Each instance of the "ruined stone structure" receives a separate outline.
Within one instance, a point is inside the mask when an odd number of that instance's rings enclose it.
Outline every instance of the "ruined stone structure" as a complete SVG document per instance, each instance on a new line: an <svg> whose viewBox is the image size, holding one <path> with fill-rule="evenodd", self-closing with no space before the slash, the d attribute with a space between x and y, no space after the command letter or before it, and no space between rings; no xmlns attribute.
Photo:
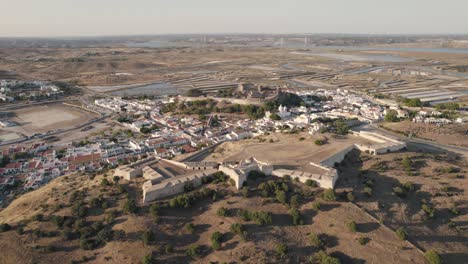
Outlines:
<svg viewBox="0 0 468 264"><path fill-rule="evenodd" d="M142 177L147 180L143 185L143 202L148 202L178 194L184 192L184 186L190 184L195 187L202 184L202 179L209 176L218 171L221 171L233 180L237 189L241 189L248 176L251 171L258 171L268 175L283 177L287 175L304 183L308 180L314 180L321 188L334 188L339 176L336 169L334 167L345 159L346 155L354 149L367 152L374 155L400 150L406 147L405 143L379 134L363 131L351 133L375 142L375 144L355 144L347 147L317 163L311 162L312 172L285 169L281 168L275 169L273 165L258 160L253 157L240 161L238 164L219 164L215 162L182 162L154 157L150 157L131 164L117 168L114 174L127 180L131 180L137 177Z"/></svg>
<svg viewBox="0 0 468 264"><path fill-rule="evenodd" d="M223 172L228 176L235 181L235 186L238 190L242 188L243 184L247 178L248 174L252 171L259 171L267 175L271 175L273 170L273 166L266 163L261 162L252 157L243 160L237 165L227 165L229 164L219 166L219 171Z"/></svg>
<svg viewBox="0 0 468 264"><path fill-rule="evenodd" d="M133 179L137 177L141 177L143 173L143 168L149 164L153 164L159 160L153 156L148 157L148 158L137 161L128 165L121 166L115 169L114 176L116 176L129 180Z"/></svg>

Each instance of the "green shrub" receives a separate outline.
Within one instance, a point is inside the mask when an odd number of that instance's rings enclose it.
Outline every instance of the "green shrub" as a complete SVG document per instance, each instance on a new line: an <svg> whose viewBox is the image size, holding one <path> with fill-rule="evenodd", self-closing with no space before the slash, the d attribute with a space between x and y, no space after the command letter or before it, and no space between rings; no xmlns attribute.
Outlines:
<svg viewBox="0 0 468 264"><path fill-rule="evenodd" d="M426 259L429 263L430 264L441 264L442 262L442 260L439 254L434 250L432 249L427 251L426 250L425 255Z"/></svg>
<svg viewBox="0 0 468 264"><path fill-rule="evenodd" d="M371 197L373 193L373 189L370 187L364 187L363 192L367 195L365 196Z"/></svg>
<svg viewBox="0 0 468 264"><path fill-rule="evenodd" d="M103 178L101 181L100 185L103 187L105 187L110 185L110 182L106 179L108 178Z"/></svg>
<svg viewBox="0 0 468 264"><path fill-rule="evenodd" d="M93 250L95 248L96 244L94 240L88 239L81 239L80 242L80 248L84 250Z"/></svg>
<svg viewBox="0 0 468 264"><path fill-rule="evenodd" d="M403 188L408 192L414 191L415 188L412 182L406 182L403 184Z"/></svg>
<svg viewBox="0 0 468 264"><path fill-rule="evenodd" d="M32 221L40 221L38 222L43 221L44 217L43 214L37 214L35 215L34 215L32 219L34 220Z"/></svg>
<svg viewBox="0 0 468 264"><path fill-rule="evenodd" d="M1 225L0 223L0 232L5 232L11 230L11 226L10 225L6 223L2 223Z"/></svg>
<svg viewBox="0 0 468 264"><path fill-rule="evenodd" d="M397 229L396 232L395 232L398 237L402 240L406 240L407 238L407 232L405 228L403 227L401 227Z"/></svg>
<svg viewBox="0 0 468 264"><path fill-rule="evenodd" d="M227 217L228 215L228 210L226 208L222 207L221 207L217 210L217 214L222 217Z"/></svg>
<svg viewBox="0 0 468 264"><path fill-rule="evenodd" d="M248 198L249 196L249 189L247 187L243 187L241 190L241 193L244 198Z"/></svg>
<svg viewBox="0 0 468 264"><path fill-rule="evenodd" d="M291 196L290 202L290 206L293 207L298 207L300 203L301 199L300 195L298 194L294 194L296 195Z"/></svg>
<svg viewBox="0 0 468 264"><path fill-rule="evenodd" d="M322 194L322 198L325 200L330 201L334 201L336 200L336 196L334 190L332 189L326 189Z"/></svg>
<svg viewBox="0 0 468 264"><path fill-rule="evenodd" d="M322 241L318 235L311 233L308 237L308 238L310 245L311 246L318 249L324 246L324 242Z"/></svg>
<svg viewBox="0 0 468 264"><path fill-rule="evenodd" d="M150 215L154 218L152 219L157 219L159 215L159 205L157 204L152 204L149 209L149 211Z"/></svg>
<svg viewBox="0 0 468 264"><path fill-rule="evenodd" d="M295 225L302 225L303 223L303 221L300 213L298 209L294 208L293 207L290 211L290 212L292 219L292 224Z"/></svg>
<svg viewBox="0 0 468 264"><path fill-rule="evenodd" d="M423 203L421 207L422 210L431 218L435 218L435 209L429 205L425 203Z"/></svg>
<svg viewBox="0 0 468 264"><path fill-rule="evenodd" d="M185 231L186 230L191 234L195 233L194 232L194 225L191 223L187 223L184 227Z"/></svg>
<svg viewBox="0 0 468 264"><path fill-rule="evenodd" d="M187 256L192 257L190 258L195 259L201 257L201 250L199 246L197 245L190 245L186 252Z"/></svg>
<svg viewBox="0 0 468 264"><path fill-rule="evenodd" d="M317 211L319 211L321 206L320 202L316 201L315 200L312 204L312 210Z"/></svg>
<svg viewBox="0 0 468 264"><path fill-rule="evenodd" d="M285 192L281 190L277 190L275 196L276 194L276 197L277 201L281 203L286 204L287 200L286 194Z"/></svg>
<svg viewBox="0 0 468 264"><path fill-rule="evenodd" d="M143 243L145 246L150 244L154 239L154 235L152 231L150 229L149 231L145 231L142 235L142 239Z"/></svg>
<svg viewBox="0 0 468 264"><path fill-rule="evenodd" d="M337 258L332 257L327 254L323 251L322 250L312 255L309 259L311 263L328 264L341 264L341 261Z"/></svg>
<svg viewBox="0 0 468 264"><path fill-rule="evenodd" d="M364 245L368 243L369 239L370 238L364 237L360 237L359 236L358 241L360 245Z"/></svg>
<svg viewBox="0 0 468 264"><path fill-rule="evenodd" d="M355 198L352 192L348 192L346 195L348 201L352 202L356 199Z"/></svg>
<svg viewBox="0 0 468 264"><path fill-rule="evenodd" d="M211 240L212 247L214 250L218 250L221 246L221 242L222 234L220 232L216 231L217 232L212 233L211 237L210 241Z"/></svg>
<svg viewBox="0 0 468 264"><path fill-rule="evenodd" d="M315 145L320 145L318 146L323 145L325 144L325 141L321 139L317 139L314 141Z"/></svg>
<svg viewBox="0 0 468 264"><path fill-rule="evenodd" d="M399 197L403 198L404 196L405 198L406 194L405 190L400 187L396 186L398 187L395 187L392 189L393 193Z"/></svg>
<svg viewBox="0 0 468 264"><path fill-rule="evenodd" d="M167 254L172 253L174 250L173 246L170 244L166 244L164 247L164 252Z"/></svg>
<svg viewBox="0 0 468 264"><path fill-rule="evenodd" d="M309 179L307 180L306 180L305 184L308 186L313 187L317 187L318 185L316 181Z"/></svg>
<svg viewBox="0 0 468 264"><path fill-rule="evenodd" d="M347 228L352 232L357 232L357 226L355 222L353 221L347 223Z"/></svg>
<svg viewBox="0 0 468 264"><path fill-rule="evenodd" d="M230 230L231 232L237 235L242 239L240 240L246 241L247 239L247 232L242 224L236 223L232 224L231 223Z"/></svg>
<svg viewBox="0 0 468 264"><path fill-rule="evenodd" d="M411 170L413 163L411 159L410 160L409 156L405 156L402 160L402 166L407 170Z"/></svg>
<svg viewBox="0 0 468 264"><path fill-rule="evenodd" d="M137 212L137 207L134 200L129 198L124 202L123 208L123 212L127 214L132 214Z"/></svg>
<svg viewBox="0 0 468 264"><path fill-rule="evenodd" d="M276 254L277 252L278 256L283 257L287 255L288 251L288 246L284 243L278 243L275 248L276 250Z"/></svg>
<svg viewBox="0 0 468 264"><path fill-rule="evenodd" d="M454 215L458 215L460 214L460 210L454 205L450 208L450 212Z"/></svg>
<svg viewBox="0 0 468 264"><path fill-rule="evenodd" d="M150 264L154 263L154 260L152 255L151 253L146 255L145 255L142 260L142 264Z"/></svg>

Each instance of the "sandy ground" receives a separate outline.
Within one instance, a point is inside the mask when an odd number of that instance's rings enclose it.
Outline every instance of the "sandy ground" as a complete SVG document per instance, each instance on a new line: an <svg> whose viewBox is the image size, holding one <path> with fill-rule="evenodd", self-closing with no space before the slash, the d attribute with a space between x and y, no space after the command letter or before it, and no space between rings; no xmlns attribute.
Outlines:
<svg viewBox="0 0 468 264"><path fill-rule="evenodd" d="M334 138L331 134L323 135L312 135L305 133L291 135L276 133L263 138L267 140L261 144L258 139L252 139L233 142L227 142L216 147L212 154L204 159L207 161L211 161L226 162L224 161L236 162L249 157L253 157L261 161L275 165L275 168L285 168L298 169L316 174L318 168L310 165L310 162L318 163L343 149L348 147L356 143L367 144L372 142L352 135L340 138ZM318 147L314 142L317 139L321 139L327 137L327 144ZM299 140L302 136L305 140ZM272 144L269 139L273 140Z"/></svg>
<svg viewBox="0 0 468 264"><path fill-rule="evenodd" d="M53 105L36 106L10 111L15 116L9 119L15 122L19 125L12 127L2 128L0 131L7 132L12 132L30 136L36 133L42 133L59 129L66 129L88 121L99 116L90 112L67 106L58 104L51 104Z"/></svg>

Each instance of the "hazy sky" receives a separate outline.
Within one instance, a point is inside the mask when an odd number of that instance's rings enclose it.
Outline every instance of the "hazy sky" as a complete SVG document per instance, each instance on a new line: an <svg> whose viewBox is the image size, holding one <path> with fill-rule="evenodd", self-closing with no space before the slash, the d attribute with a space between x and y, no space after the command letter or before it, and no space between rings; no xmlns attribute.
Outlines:
<svg viewBox="0 0 468 264"><path fill-rule="evenodd" d="M411 33L468 33L468 0L0 0L0 36L52 36L154 34L179 33Z"/></svg>

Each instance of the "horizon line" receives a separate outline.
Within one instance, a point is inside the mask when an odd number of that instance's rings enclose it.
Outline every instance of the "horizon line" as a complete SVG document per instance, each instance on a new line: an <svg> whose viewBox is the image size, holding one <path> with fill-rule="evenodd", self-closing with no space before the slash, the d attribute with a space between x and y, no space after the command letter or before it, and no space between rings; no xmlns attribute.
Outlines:
<svg viewBox="0 0 468 264"><path fill-rule="evenodd" d="M292 33L270 33L266 32L260 33L236 32L200 32L198 33L154 33L132 34L107 34L97 35L90 34L62 35L45 35L41 36L35 35L6 35L4 36L0 35L0 39L9 38L15 38L19 39L24 38L50 39L71 38L85 38L108 37L142 37L165 36L172 36L195 35L275 35L279 36L284 35L300 35L304 36L307 35L311 36L328 35L337 35L360 36L435 36L468 36L468 33L341 33L337 32L333 33L332 32L326 33L302 33L298 32Z"/></svg>

